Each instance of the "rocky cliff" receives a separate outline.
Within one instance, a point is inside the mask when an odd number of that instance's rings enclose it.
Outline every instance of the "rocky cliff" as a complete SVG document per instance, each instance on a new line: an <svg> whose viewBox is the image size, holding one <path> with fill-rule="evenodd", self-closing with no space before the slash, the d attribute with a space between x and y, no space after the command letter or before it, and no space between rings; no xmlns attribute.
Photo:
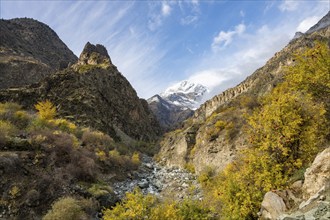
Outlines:
<svg viewBox="0 0 330 220"><path fill-rule="evenodd" d="M26 108L32 108L36 102L48 99L56 105L59 115L72 120L81 125L89 126L109 134L114 137L121 131L135 139L142 140L153 140L157 138L160 130L157 122L153 115L149 110L147 102L143 99L139 99L135 91L127 80L117 69L112 63L108 54L104 46L87 43L77 63L61 71L55 73L49 76L39 83L32 86L21 88L0 90L0 102L8 101L12 101L20 103Z"/></svg>
<svg viewBox="0 0 330 220"><path fill-rule="evenodd" d="M35 20L26 18L16 18L18 19L0 20L0 88L6 88L17 87L30 84L35 83L44 78L48 75L60 69L66 68L70 62L73 63L77 61L77 57L73 53L61 40L55 32L51 28L44 24Z"/></svg>
<svg viewBox="0 0 330 220"><path fill-rule="evenodd" d="M193 167L198 174L207 166L213 167L216 170L222 170L235 156L237 151L247 146L247 138L244 132L245 120L244 115L252 111L258 104L257 100L269 91L281 81L283 76L283 69L294 61L294 53L306 47L311 47L316 40L329 42L330 36L330 27L328 26L311 33L307 33L291 41L287 46L277 53L261 68L257 70L250 76L237 86L229 89L207 101L200 108L196 110L192 119L187 121L182 129L167 134L164 138L161 145L160 158L167 158L162 161L169 166L186 166Z"/></svg>

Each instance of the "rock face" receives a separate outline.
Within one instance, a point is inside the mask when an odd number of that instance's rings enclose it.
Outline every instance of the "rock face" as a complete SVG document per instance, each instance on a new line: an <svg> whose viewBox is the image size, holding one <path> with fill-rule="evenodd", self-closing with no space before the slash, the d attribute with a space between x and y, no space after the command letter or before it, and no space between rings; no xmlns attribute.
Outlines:
<svg viewBox="0 0 330 220"><path fill-rule="evenodd" d="M70 62L73 63L77 61L77 57L69 49L60 39L54 31L46 25L33 19L23 18L16 18L18 19L0 20L0 89L5 88L18 87L35 83L49 75L60 69L66 68Z"/></svg>
<svg viewBox="0 0 330 220"><path fill-rule="evenodd" d="M303 195L304 199L310 198L311 196L315 194L324 186L325 186L325 191L330 189L330 148L328 148L325 150L316 157L311 167L309 167L306 171L304 175L305 179L302 190L303 190Z"/></svg>
<svg viewBox="0 0 330 220"><path fill-rule="evenodd" d="M116 131L122 131L134 139L143 140L155 140L159 134L160 130L158 123L149 109L146 101L138 98L136 92L127 80L117 69L111 62L110 58L105 48L101 45L93 45L87 43L82 53L78 62L70 67L51 75L38 84L28 87L16 89L9 89L0 91L0 102L5 101L14 101L19 103L28 108L32 108L37 101L48 99L57 106L58 113L63 117L74 120L77 123L86 126L90 126L116 137Z"/></svg>
<svg viewBox="0 0 330 220"><path fill-rule="evenodd" d="M189 162L194 166L197 173L201 172L205 166L210 166L219 171L234 159L237 151L246 147L248 143L244 128L246 125L244 114L251 112L258 104L257 100L266 94L282 80L283 72L283 68L293 62L293 54L298 51L306 47L311 47L315 40L325 41L329 41L330 37L330 27L328 26L309 34L305 34L298 38L294 39L283 49L275 54L264 66L257 70L250 76L237 86L229 89L207 101L198 109L194 112L194 116L183 125L182 129L167 134L161 144L161 150L159 154L161 158L167 158L165 164L171 166L178 166L182 167Z"/></svg>

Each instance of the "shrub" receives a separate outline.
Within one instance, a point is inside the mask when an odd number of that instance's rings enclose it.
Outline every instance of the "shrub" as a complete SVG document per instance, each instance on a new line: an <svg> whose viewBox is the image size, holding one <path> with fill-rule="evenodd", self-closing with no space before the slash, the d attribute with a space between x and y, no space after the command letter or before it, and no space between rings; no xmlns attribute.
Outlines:
<svg viewBox="0 0 330 220"><path fill-rule="evenodd" d="M52 206L52 209L48 211L46 215L43 218L43 220L66 220L81 219L86 218L86 214L84 213L82 208L77 200L71 197L64 197L55 202Z"/></svg>
<svg viewBox="0 0 330 220"><path fill-rule="evenodd" d="M105 152L101 150L97 150L96 152L96 156L97 156L99 160L104 161L107 159L106 153Z"/></svg>
<svg viewBox="0 0 330 220"><path fill-rule="evenodd" d="M49 120L50 123L52 123L62 131L70 133L72 133L76 132L77 128L77 126L73 123L70 122L65 119L52 119L54 120Z"/></svg>
<svg viewBox="0 0 330 220"><path fill-rule="evenodd" d="M20 197L21 192L20 188L18 186L14 185L13 188L12 186L9 192L10 197L14 199L18 197L19 195Z"/></svg>
<svg viewBox="0 0 330 220"><path fill-rule="evenodd" d="M88 190L88 192L92 194L95 197L97 197L108 194L113 192L112 188L110 186L102 184L92 184L92 185Z"/></svg>
<svg viewBox="0 0 330 220"><path fill-rule="evenodd" d="M226 127L227 123L225 121L219 120L215 123L215 127L220 131L224 129Z"/></svg>
<svg viewBox="0 0 330 220"><path fill-rule="evenodd" d="M19 110L14 113L13 118L12 120L15 125L19 128L21 129L25 129L29 124L31 121L32 117L25 111Z"/></svg>
<svg viewBox="0 0 330 220"><path fill-rule="evenodd" d="M132 163L136 166L139 166L141 162L140 160L140 156L138 152L134 152L131 158Z"/></svg>
<svg viewBox="0 0 330 220"><path fill-rule="evenodd" d="M89 146L94 148L95 147L99 147L101 146L106 147L110 147L114 144L113 140L110 136L99 131L93 131L87 128L87 129L84 130L82 136L82 141L83 145Z"/></svg>
<svg viewBox="0 0 330 220"><path fill-rule="evenodd" d="M8 119L16 112L20 110L21 110L21 106L19 104L10 102L6 102L4 103L0 103L0 119Z"/></svg>
<svg viewBox="0 0 330 220"><path fill-rule="evenodd" d="M195 166L193 165L194 164L189 162L185 164L184 167L186 170L192 173L195 173Z"/></svg>
<svg viewBox="0 0 330 220"><path fill-rule="evenodd" d="M212 167L208 166L204 168L201 173L198 177L198 181L202 184L206 186L207 185L210 183L211 179L215 174L215 170Z"/></svg>
<svg viewBox="0 0 330 220"><path fill-rule="evenodd" d="M43 119L49 120L53 119L56 115L56 108L49 100L45 100L47 101L39 102L35 105L36 111L37 109L40 118Z"/></svg>
<svg viewBox="0 0 330 220"><path fill-rule="evenodd" d="M104 220L112 220L141 219L145 219L146 216L150 216L151 211L152 207L156 205L156 197L149 195L144 196L140 190L139 189L135 189L132 193L126 193L126 197L123 199L121 203L116 205L112 210L108 209L103 210L104 217L103 215Z"/></svg>
<svg viewBox="0 0 330 220"><path fill-rule="evenodd" d="M8 121L0 120L0 135L4 135L2 136L9 138L11 136L15 135L17 131L17 129L13 124Z"/></svg>

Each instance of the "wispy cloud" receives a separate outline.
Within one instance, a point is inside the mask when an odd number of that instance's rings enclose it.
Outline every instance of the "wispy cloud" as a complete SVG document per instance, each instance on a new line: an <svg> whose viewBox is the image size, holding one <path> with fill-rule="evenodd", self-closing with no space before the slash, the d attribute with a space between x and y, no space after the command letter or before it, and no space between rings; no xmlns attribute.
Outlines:
<svg viewBox="0 0 330 220"><path fill-rule="evenodd" d="M198 16L188 15L190 16L187 16L183 18L180 19L180 24L183 25L189 25L195 23L197 20L198 22Z"/></svg>
<svg viewBox="0 0 330 220"><path fill-rule="evenodd" d="M285 11L293 11L297 9L299 4L299 2L294 0L283 0L281 4L279 6L280 11L284 12Z"/></svg>
<svg viewBox="0 0 330 220"><path fill-rule="evenodd" d="M214 38L211 46L214 51L225 48L227 46L232 42L235 35L239 35L243 34L246 28L246 26L242 23L236 26L235 26L234 30L229 31L225 32L226 31L220 31L219 34L215 37Z"/></svg>
<svg viewBox="0 0 330 220"><path fill-rule="evenodd" d="M175 2L169 2L164 1L160 2L150 2L149 5L149 15L148 26L149 30L154 31L155 31L160 27L162 26L165 19L171 15L173 9L172 8L171 4L175 4Z"/></svg>

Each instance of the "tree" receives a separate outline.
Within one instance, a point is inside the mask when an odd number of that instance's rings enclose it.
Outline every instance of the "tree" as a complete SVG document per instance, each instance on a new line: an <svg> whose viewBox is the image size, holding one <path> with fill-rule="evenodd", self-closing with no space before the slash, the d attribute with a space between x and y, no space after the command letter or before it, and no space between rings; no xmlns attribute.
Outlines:
<svg viewBox="0 0 330 220"><path fill-rule="evenodd" d="M42 119L49 120L54 119L54 118L56 115L56 107L48 100L40 102L38 102L35 106L36 110L38 110L39 117Z"/></svg>

